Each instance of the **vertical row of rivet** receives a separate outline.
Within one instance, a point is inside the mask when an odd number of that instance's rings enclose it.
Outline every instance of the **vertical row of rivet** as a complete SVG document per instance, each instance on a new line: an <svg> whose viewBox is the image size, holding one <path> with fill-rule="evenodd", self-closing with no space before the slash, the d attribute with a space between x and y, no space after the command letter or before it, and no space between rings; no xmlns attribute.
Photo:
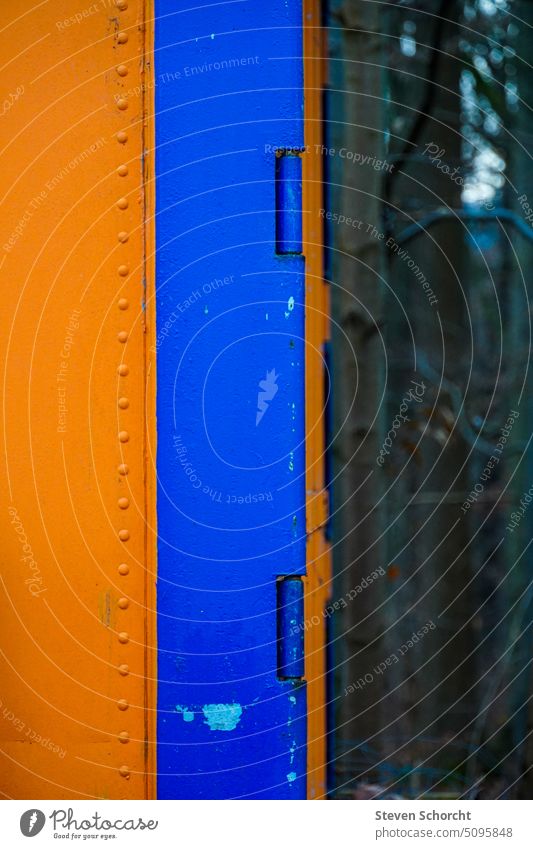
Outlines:
<svg viewBox="0 0 533 849"><path fill-rule="evenodd" d="M125 378L129 376L129 369L126 363L122 362L118 365L119 385L119 396L118 401L119 417L118 447L120 458L118 472L123 478L129 474L129 467L124 458L125 447L130 441L129 431L121 428L126 425L124 418L129 405L129 398L124 394L127 390ZM119 163L116 169L117 189L118 198L116 204L119 214L125 212L129 206L128 199L122 188L121 181L128 176L129 168L122 160L128 143L128 134L126 130L120 130L116 136L120 152ZM129 39L127 31L120 29L116 36L119 63L115 69L118 81L128 76L128 66L124 48ZM117 305L122 324L127 324L125 313L129 310L129 299L122 295L118 300ZM130 272L126 259L126 247L117 270L118 277L128 279ZM127 112L129 106L127 98L121 95L114 100L119 113ZM130 504L129 498L122 494L118 496L117 504L120 511L128 511ZM130 573L129 563L123 562L118 565L119 580L124 580ZM128 744L131 736L127 730L121 728L116 735L120 744ZM130 332L123 326L118 332L117 338L120 345L126 345ZM119 226L117 238L120 245L126 245L129 239L128 231ZM126 527L119 527L118 538L124 544L130 540L130 530ZM126 611L129 606L129 598L121 595L117 602L118 611ZM117 636L120 646L126 646L130 639L127 631L119 630ZM118 666L118 673L123 678L127 678L130 672L128 664L121 661ZM118 767L119 776L128 780L130 776L130 769L125 763ZM119 698L117 702L118 711L124 712L128 710L130 704L126 698ZM128 0L115 0L115 4L120 13L128 10ZM119 627L124 627L124 617L119 613ZM128 513L124 512L124 520L120 525L126 525ZM121 351L117 357L122 360L123 356ZM121 651L121 660L125 651ZM125 23L120 19L120 26Z"/></svg>

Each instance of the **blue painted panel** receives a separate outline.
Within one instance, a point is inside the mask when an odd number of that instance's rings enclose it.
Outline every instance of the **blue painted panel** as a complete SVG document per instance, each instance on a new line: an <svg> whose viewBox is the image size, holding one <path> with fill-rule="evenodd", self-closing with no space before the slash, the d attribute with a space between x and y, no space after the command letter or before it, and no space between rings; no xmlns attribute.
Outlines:
<svg viewBox="0 0 533 849"><path fill-rule="evenodd" d="M306 798L306 684L278 678L276 576L305 573L304 265L302 256L276 254L276 148L293 149L303 147L303 120L301 2L278 0L194 4L190 12L177 0L156 0L155 48L156 112L156 229L158 556L158 798Z"/></svg>

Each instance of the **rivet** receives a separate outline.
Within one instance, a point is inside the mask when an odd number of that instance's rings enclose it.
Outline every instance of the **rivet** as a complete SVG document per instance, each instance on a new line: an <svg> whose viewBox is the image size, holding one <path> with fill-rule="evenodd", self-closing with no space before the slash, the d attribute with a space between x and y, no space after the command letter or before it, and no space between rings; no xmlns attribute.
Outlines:
<svg viewBox="0 0 533 849"><path fill-rule="evenodd" d="M126 431L120 431L119 434L119 441L122 443L127 443L129 440L129 433Z"/></svg>
<svg viewBox="0 0 533 849"><path fill-rule="evenodd" d="M129 666L126 664L121 664L118 668L119 675L126 676L129 674Z"/></svg>
<svg viewBox="0 0 533 849"><path fill-rule="evenodd" d="M128 140L128 136L126 132L124 131L119 131L116 137L118 142L122 144L126 143Z"/></svg>
<svg viewBox="0 0 533 849"><path fill-rule="evenodd" d="M129 234L125 231L121 231L120 233L119 231L118 238L119 242L123 243L127 242L129 238Z"/></svg>
<svg viewBox="0 0 533 849"><path fill-rule="evenodd" d="M129 601L126 597L122 597L118 600L117 604L120 609L127 609L129 606Z"/></svg>
<svg viewBox="0 0 533 849"><path fill-rule="evenodd" d="M128 169L127 165L123 164L122 164L117 168L117 172L119 176L124 177L128 175Z"/></svg>
<svg viewBox="0 0 533 849"><path fill-rule="evenodd" d="M127 110L128 106L128 101L124 98L119 98L116 102L117 108L122 111L123 111Z"/></svg>
<svg viewBox="0 0 533 849"><path fill-rule="evenodd" d="M118 467L118 473L124 476L128 475L129 471L129 468L127 464L120 464Z"/></svg>
<svg viewBox="0 0 533 849"><path fill-rule="evenodd" d="M129 272L129 269L127 265L122 265L118 267L118 274L121 276L127 276Z"/></svg>
<svg viewBox="0 0 533 849"><path fill-rule="evenodd" d="M122 497L118 499L118 505L120 509L124 510L128 508L130 503L128 498L126 497Z"/></svg>
<svg viewBox="0 0 533 849"><path fill-rule="evenodd" d="M125 397L121 397L118 401L118 405L120 409L127 409L129 406L129 399Z"/></svg>
<svg viewBox="0 0 533 849"><path fill-rule="evenodd" d="M128 702L124 699L120 699L117 703L118 710L125 711L127 710L129 706Z"/></svg>
<svg viewBox="0 0 533 849"><path fill-rule="evenodd" d="M118 43L123 44L127 43L128 41L128 34L123 31L118 33L117 38Z"/></svg>
<svg viewBox="0 0 533 849"><path fill-rule="evenodd" d="M127 299L124 298L120 298L118 302L118 306L120 310L124 310L128 309L129 303Z"/></svg>
<svg viewBox="0 0 533 849"><path fill-rule="evenodd" d="M127 10L128 6L127 0L115 0L115 5L116 5L118 9L122 11Z"/></svg>
<svg viewBox="0 0 533 849"><path fill-rule="evenodd" d="M128 201L126 198L122 197L117 201L117 205L119 209L124 210L128 208Z"/></svg>
<svg viewBox="0 0 533 849"><path fill-rule="evenodd" d="M121 376L127 376L129 373L129 367L125 364L120 364L117 370L118 374Z"/></svg>
<svg viewBox="0 0 533 849"><path fill-rule="evenodd" d="M119 575L120 573L123 577L129 574L129 567L128 565L123 563L119 565L118 569Z"/></svg>
<svg viewBox="0 0 533 849"><path fill-rule="evenodd" d="M130 532L126 529L120 529L118 535L120 540L124 542L129 540L130 538Z"/></svg>
<svg viewBox="0 0 533 849"><path fill-rule="evenodd" d="M119 342L124 343L128 340L128 335L126 331L120 331L117 337Z"/></svg>
<svg viewBox="0 0 533 849"><path fill-rule="evenodd" d="M119 733L118 737L120 741L120 742L125 744L129 742L130 736L128 732L127 731L123 731Z"/></svg>
<svg viewBox="0 0 533 849"><path fill-rule="evenodd" d="M129 636L127 632L120 632L118 635L118 639L121 644L127 644L129 641Z"/></svg>
<svg viewBox="0 0 533 849"><path fill-rule="evenodd" d="M129 779L130 775L130 772L128 767L124 765L119 768L119 772L122 777L128 779Z"/></svg>
<svg viewBox="0 0 533 849"><path fill-rule="evenodd" d="M117 69L117 74L122 77L126 76L128 74L128 70L127 66L122 64L122 65L117 66L116 71Z"/></svg>

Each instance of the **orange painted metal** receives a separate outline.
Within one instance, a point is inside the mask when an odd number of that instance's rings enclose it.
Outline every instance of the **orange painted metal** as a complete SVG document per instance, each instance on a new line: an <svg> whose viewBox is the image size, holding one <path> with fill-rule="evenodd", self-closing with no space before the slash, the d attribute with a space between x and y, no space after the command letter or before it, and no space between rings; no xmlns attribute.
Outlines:
<svg viewBox="0 0 533 849"><path fill-rule="evenodd" d="M324 534L328 512L325 488L324 343L329 334L329 303L328 290L323 278L324 244L323 220L318 211L323 206L322 143L322 95L325 68L323 32L320 25L320 0L304 0L305 152L303 156L303 234L306 263L306 407L307 569L305 607L306 672L308 699L308 799L325 798L326 789L326 620L324 613L330 593L331 581L331 553Z"/></svg>
<svg viewBox="0 0 533 849"><path fill-rule="evenodd" d="M146 766L147 774L146 791L147 799L157 798L157 621L156 594L157 558L156 461L157 438L156 413L156 335L155 271L156 255L155 222L155 197L156 187L155 164L155 79L153 54L154 46L154 23L153 0L145 0L143 88L142 97L143 101L144 227L145 301L145 367L146 371L145 408L146 443L145 469L146 559L146 639L145 654L146 694Z"/></svg>
<svg viewBox="0 0 533 849"><path fill-rule="evenodd" d="M146 390L150 327L145 318L145 251L147 247L144 225L143 152L146 131L145 12L142 0L76 0L35 3L25 0L7 0L2 9L2 81L6 99L0 128L2 220L0 263L4 285L0 312L3 403L1 421L1 476L8 484L1 497L2 558L0 648L0 792L10 798L141 798L153 795L153 650L152 579L153 553L153 488L150 484L144 405L153 403L153 390Z"/></svg>

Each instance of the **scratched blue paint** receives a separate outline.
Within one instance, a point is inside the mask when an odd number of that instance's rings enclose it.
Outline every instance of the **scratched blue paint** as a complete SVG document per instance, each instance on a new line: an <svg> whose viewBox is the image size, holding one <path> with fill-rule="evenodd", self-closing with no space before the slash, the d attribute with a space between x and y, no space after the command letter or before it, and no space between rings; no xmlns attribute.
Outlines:
<svg viewBox="0 0 533 849"><path fill-rule="evenodd" d="M189 11L180 0L155 0L157 417L158 533L158 684L157 753L159 798L306 798L306 684L279 678L277 652L277 576L305 573L304 328L304 259L296 254L279 255L276 250L276 149L294 150L303 147L303 122L301 2L280 0L212 3L196 0Z"/></svg>
<svg viewBox="0 0 533 849"><path fill-rule="evenodd" d="M202 710L207 724L212 731L232 731L237 727L242 715L242 707L238 704L213 704L209 705L204 705Z"/></svg>
<svg viewBox="0 0 533 849"><path fill-rule="evenodd" d="M303 582L296 578L289 578L278 582L278 664L280 677L289 678L298 678L304 676L304 663L303 596Z"/></svg>

